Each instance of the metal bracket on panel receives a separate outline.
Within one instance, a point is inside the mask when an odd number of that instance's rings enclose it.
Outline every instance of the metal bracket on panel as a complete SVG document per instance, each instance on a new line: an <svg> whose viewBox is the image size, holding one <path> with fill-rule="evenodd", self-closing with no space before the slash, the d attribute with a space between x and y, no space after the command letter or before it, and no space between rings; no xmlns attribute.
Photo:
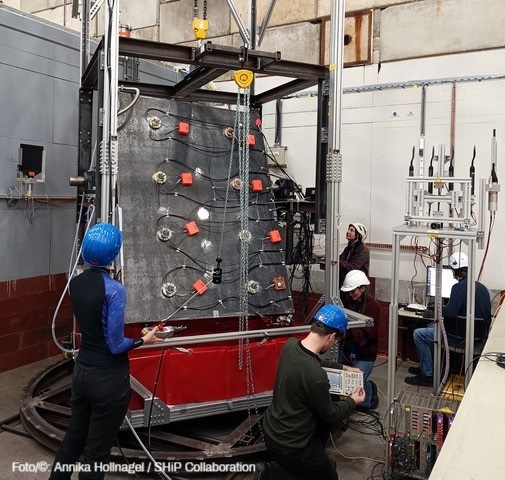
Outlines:
<svg viewBox="0 0 505 480"><path fill-rule="evenodd" d="M201 45L192 49L191 56L193 61L197 60L207 53L212 52L213 48L213 45L211 41L207 41Z"/></svg>
<svg viewBox="0 0 505 480"><path fill-rule="evenodd" d="M330 84L329 79L325 79L322 83L322 95L325 96L329 96L330 88Z"/></svg>
<svg viewBox="0 0 505 480"><path fill-rule="evenodd" d="M23 195L22 194L17 187L8 187L7 200L7 206L10 207L14 207L17 203L18 201L22 199Z"/></svg>
<svg viewBox="0 0 505 480"><path fill-rule="evenodd" d="M153 425L162 425L170 422L170 408L157 397L153 398L153 394L136 379L132 376L130 376L130 382L132 390L133 390L143 398L144 402L144 406L143 410L137 412L137 414L134 419L134 426L148 426L148 424Z"/></svg>
<svg viewBox="0 0 505 480"><path fill-rule="evenodd" d="M319 219L319 233L321 234L325 234L326 232L326 220L324 219Z"/></svg>
<svg viewBox="0 0 505 480"><path fill-rule="evenodd" d="M139 75L139 66L140 62L137 58L127 57L119 57L119 66L122 67L122 74L121 76L123 81L126 81L136 83L140 82Z"/></svg>
<svg viewBox="0 0 505 480"><path fill-rule="evenodd" d="M117 175L118 171L118 142L117 138L112 140L111 139L110 148L110 158L111 170L111 174L116 175Z"/></svg>
<svg viewBox="0 0 505 480"><path fill-rule="evenodd" d="M322 127L321 130L320 142L323 143L327 144L328 142L328 128L326 127Z"/></svg>
<svg viewBox="0 0 505 480"><path fill-rule="evenodd" d="M326 158L327 164L327 182L333 182L341 183L341 174L342 156L340 152L331 152L333 153L328 153Z"/></svg>
<svg viewBox="0 0 505 480"><path fill-rule="evenodd" d="M107 145L103 140L100 143L100 158L99 169L101 174L106 174L110 173L109 170L108 158Z"/></svg>
<svg viewBox="0 0 505 480"><path fill-rule="evenodd" d="M104 2L104 0L97 0L93 5L90 10L90 12L89 16L90 20L93 19L96 14Z"/></svg>
<svg viewBox="0 0 505 480"><path fill-rule="evenodd" d="M99 68L102 70L104 70L105 66L105 57L104 52L102 49L99 54Z"/></svg>
<svg viewBox="0 0 505 480"><path fill-rule="evenodd" d="M99 126L102 127L103 127L105 112L105 110L102 106L99 110Z"/></svg>

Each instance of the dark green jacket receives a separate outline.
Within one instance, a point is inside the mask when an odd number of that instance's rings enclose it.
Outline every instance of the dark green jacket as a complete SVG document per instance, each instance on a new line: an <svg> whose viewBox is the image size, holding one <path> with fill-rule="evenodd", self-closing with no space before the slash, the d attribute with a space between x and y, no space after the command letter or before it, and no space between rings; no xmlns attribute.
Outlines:
<svg viewBox="0 0 505 480"><path fill-rule="evenodd" d="M323 369L319 357L302 346L300 341L292 338L287 341L281 352L278 365L273 394L273 399L264 416L263 425L266 437L278 446L293 449L297 449L305 447L313 434L318 422L328 426L329 430L342 424L356 408L354 400L349 397L333 404L329 392L329 384L326 373ZM333 361L331 366L336 367Z"/></svg>

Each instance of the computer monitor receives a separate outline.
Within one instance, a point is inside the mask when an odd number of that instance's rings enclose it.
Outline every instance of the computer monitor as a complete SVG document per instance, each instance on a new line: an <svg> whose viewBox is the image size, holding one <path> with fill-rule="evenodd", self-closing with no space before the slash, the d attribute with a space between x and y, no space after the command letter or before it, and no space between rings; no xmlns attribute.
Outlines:
<svg viewBox="0 0 505 480"><path fill-rule="evenodd" d="M451 291L453 285L459 281L453 277L453 269L445 265L442 269L442 283L441 294L442 298L449 299ZM429 297L436 297L436 266L427 266L426 295Z"/></svg>
<svg viewBox="0 0 505 480"><path fill-rule="evenodd" d="M305 193L304 197L306 201L315 201L316 192L316 188L314 187L309 187L305 189Z"/></svg>

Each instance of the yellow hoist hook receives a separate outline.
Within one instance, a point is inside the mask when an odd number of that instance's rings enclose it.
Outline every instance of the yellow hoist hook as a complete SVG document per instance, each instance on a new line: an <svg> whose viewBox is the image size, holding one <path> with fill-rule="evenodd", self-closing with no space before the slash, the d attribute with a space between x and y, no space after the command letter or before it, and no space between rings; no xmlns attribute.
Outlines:
<svg viewBox="0 0 505 480"><path fill-rule="evenodd" d="M234 79L236 84L241 88L248 88L251 84L253 82L254 76L253 72L249 70L246 69L242 69L237 71L234 73Z"/></svg>

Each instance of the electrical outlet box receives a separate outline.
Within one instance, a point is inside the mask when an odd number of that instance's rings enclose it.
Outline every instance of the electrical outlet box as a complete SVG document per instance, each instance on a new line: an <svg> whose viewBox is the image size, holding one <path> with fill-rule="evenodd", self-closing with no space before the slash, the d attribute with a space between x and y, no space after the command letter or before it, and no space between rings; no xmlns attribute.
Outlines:
<svg viewBox="0 0 505 480"><path fill-rule="evenodd" d="M273 168L278 167L287 168L286 157L286 152L288 147L284 146L275 146L271 148L271 153L274 157L276 161L270 161L268 166Z"/></svg>

